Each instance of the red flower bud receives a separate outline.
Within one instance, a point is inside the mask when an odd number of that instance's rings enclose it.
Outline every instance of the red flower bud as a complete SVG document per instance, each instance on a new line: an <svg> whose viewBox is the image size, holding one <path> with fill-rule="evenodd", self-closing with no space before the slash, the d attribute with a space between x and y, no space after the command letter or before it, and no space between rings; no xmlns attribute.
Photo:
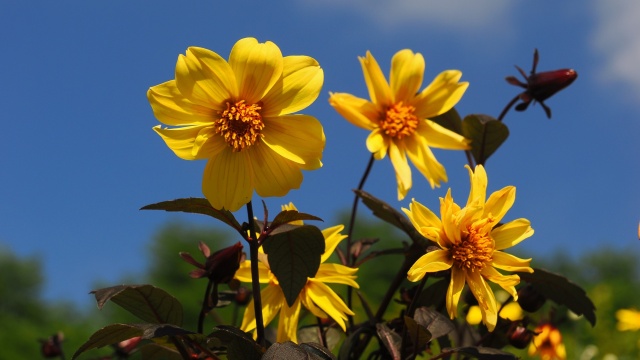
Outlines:
<svg viewBox="0 0 640 360"><path fill-rule="evenodd" d="M527 285L518 290L518 303L522 309L528 312L532 313L537 311L543 306L546 301L546 297L539 293L531 284L527 284Z"/></svg>
<svg viewBox="0 0 640 360"><path fill-rule="evenodd" d="M507 336L510 344L515 347L519 349L524 349L529 345L535 334L534 332L529 330L519 322L513 322L510 326L507 332Z"/></svg>
<svg viewBox="0 0 640 360"><path fill-rule="evenodd" d="M41 352L44 358L54 358L59 357L63 354L62 345L62 341L64 340L64 336L62 332L58 332L58 333L51 336L45 340L40 340L41 344Z"/></svg>

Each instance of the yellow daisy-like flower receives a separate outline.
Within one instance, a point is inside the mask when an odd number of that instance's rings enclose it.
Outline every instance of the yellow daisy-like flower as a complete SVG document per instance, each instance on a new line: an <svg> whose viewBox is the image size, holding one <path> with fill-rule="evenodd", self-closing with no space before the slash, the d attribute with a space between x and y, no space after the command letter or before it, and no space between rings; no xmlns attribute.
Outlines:
<svg viewBox="0 0 640 360"><path fill-rule="evenodd" d="M537 327L534 331L537 334L534 338L528 349L528 353L530 356L537 355L543 360L566 360L566 350L562 340L562 336L559 330L554 326L550 324L544 324Z"/></svg>
<svg viewBox="0 0 640 360"><path fill-rule="evenodd" d="M357 126L371 131L366 142L367 149L373 153L376 159L382 159L388 154L395 170L398 189L398 199L402 200L412 186L412 178L407 156L418 170L426 177L432 188L447 180L445 169L436 159L430 147L462 150L469 149L468 142L464 137L437 124L429 119L444 113L452 108L461 98L468 86L468 82L458 82L462 75L460 71L450 70L441 73L423 90L419 92L423 79L425 63L422 54L407 49L397 52L392 59L389 83L387 81L374 57L368 51L365 57L359 57L371 101L345 93L331 93L329 102L345 119Z"/></svg>
<svg viewBox="0 0 640 360"><path fill-rule="evenodd" d="M325 319L330 317L345 331L347 315L354 315L341 298L326 284L331 283L348 285L358 289L359 285L355 282L357 269L344 266L339 264L325 263L336 247L346 236L339 233L344 229L343 224L322 230L325 240L325 251L321 257L321 264L315 276L308 279L293 305L289 307L276 277L270 270L267 256L261 249L258 255L259 265L259 282L268 284L261 292L262 310L265 326L271 322L280 311L278 324L277 337L278 342L290 341L297 342L297 330L300 311L302 306L309 310L314 316ZM241 327L242 331L250 331L256 328L255 317L255 312L252 300L245 311ZM241 264L235 276L242 282L251 282L250 259ZM285 209L290 210L296 209L290 203Z"/></svg>
<svg viewBox="0 0 640 360"><path fill-rule="evenodd" d="M618 331L635 331L640 330L640 311L633 309L619 309L615 314L618 321L617 326Z"/></svg>
<svg viewBox="0 0 640 360"><path fill-rule="evenodd" d="M420 280L428 273L451 269L451 279L446 298L446 304L449 315L453 320L457 313L457 306L465 283L469 284L470 289L477 300L482 316L482 321L492 332L497 322L497 305L496 300L487 280L499 285L517 300L517 293L515 287L520 281L519 275L503 275L497 270L534 272L529 265L532 259L522 259L501 251L517 244L535 233L527 219L519 219L497 226L515 201L515 187L508 186L492 194L486 200L487 175L482 165L478 165L473 172L467 165L471 181L471 190L465 207L461 208L453 201L450 188L444 198L440 198L441 219L423 205L413 199L409 210L402 208L415 227L423 236L436 242L441 249L431 251L420 257L408 271L408 280L415 282Z"/></svg>
<svg viewBox="0 0 640 360"><path fill-rule="evenodd" d="M282 56L280 49L273 42L259 43L253 38L243 38L232 47L228 62L216 53L200 47L189 47L184 55L179 56L176 64L175 79L150 88L147 95L156 118L170 128L157 125L154 129L179 158L188 160L208 159L202 182L203 193L214 208L235 211L250 201L253 191L264 197L286 195L289 190L299 188L303 178L301 170L314 170L322 166L321 160L325 142L323 129L319 121L311 116L294 113L305 108L315 101L323 84L323 71L316 60L307 56Z"/></svg>

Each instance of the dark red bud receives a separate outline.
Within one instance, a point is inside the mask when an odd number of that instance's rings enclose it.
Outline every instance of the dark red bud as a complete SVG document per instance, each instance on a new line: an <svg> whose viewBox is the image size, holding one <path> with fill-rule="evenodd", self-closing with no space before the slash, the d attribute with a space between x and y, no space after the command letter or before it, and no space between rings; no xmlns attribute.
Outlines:
<svg viewBox="0 0 640 360"><path fill-rule="evenodd" d="M546 298L535 289L531 284L527 284L527 285L518 290L518 303L521 307L524 310L531 313L535 312L541 308L544 304L546 302Z"/></svg>
<svg viewBox="0 0 640 360"><path fill-rule="evenodd" d="M143 338L139 336L126 340L122 341L114 345L117 354L122 357L126 357L135 349L142 339Z"/></svg>
<svg viewBox="0 0 640 360"><path fill-rule="evenodd" d="M511 345L519 349L524 349L529 345L532 340L535 333L527 329L526 327L519 323L512 323L507 332L507 336Z"/></svg>
<svg viewBox="0 0 640 360"><path fill-rule="evenodd" d="M550 71L532 74L528 78L529 88L528 86L528 91L533 98L538 102L542 102L556 93L570 85L577 77L577 72L572 69L559 69L561 70Z"/></svg>
<svg viewBox="0 0 640 360"><path fill-rule="evenodd" d="M239 242L231 246L218 251L208 257L205 266L209 279L217 284L223 283L227 283L232 280L239 266L242 256L242 252L243 248L242 244Z"/></svg>
<svg viewBox="0 0 640 360"><path fill-rule="evenodd" d="M240 305L246 305L250 302L251 298L251 291L247 288L243 286L240 286L237 290L235 297L235 301Z"/></svg>
<svg viewBox="0 0 640 360"><path fill-rule="evenodd" d="M63 353L61 341L62 342L64 338L64 334L60 332L50 337L46 340L41 340L41 352L44 358L53 358L60 357Z"/></svg>

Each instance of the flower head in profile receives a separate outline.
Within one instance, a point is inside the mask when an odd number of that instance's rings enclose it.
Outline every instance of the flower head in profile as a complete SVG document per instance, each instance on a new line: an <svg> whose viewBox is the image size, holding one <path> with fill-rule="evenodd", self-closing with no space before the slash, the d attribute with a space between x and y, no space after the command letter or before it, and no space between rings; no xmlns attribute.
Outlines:
<svg viewBox="0 0 640 360"><path fill-rule="evenodd" d="M633 309L621 309L616 311L617 325L617 329L620 331L635 331L640 330L640 311Z"/></svg>
<svg viewBox="0 0 640 360"><path fill-rule="evenodd" d="M339 233L344 229L343 224L322 230L325 240L325 251L321 257L321 263L315 276L309 278L292 306L288 306L286 299L277 279L270 269L267 255L261 249L258 255L259 265L259 278L261 283L268 283L261 291L262 309L265 326L271 322L279 312L277 335L277 342L292 341L297 343L297 333L298 323L301 307L303 306L316 317L323 319L331 318L344 330L346 330L345 321L348 315L354 315L341 298L327 285L328 283L343 284L356 288L360 288L355 281L357 269L344 266L339 264L325 263L336 247L346 236ZM242 331L250 331L256 328L253 301L246 308L241 327ZM236 278L244 282L251 282L250 259L241 264L239 269L236 273ZM283 210L295 210L292 204L283 207Z"/></svg>
<svg viewBox="0 0 640 360"><path fill-rule="evenodd" d="M419 281L428 273L451 269L451 278L446 297L446 304L449 315L453 319L457 313L457 306L465 284L469 285L470 290L478 302L482 317L482 321L491 332L495 328L497 321L497 302L488 281L496 283L517 300L517 293L515 287L520 281L519 275L504 275L497 270L534 272L529 265L532 259L522 259L501 251L517 244L535 233L527 219L518 219L499 225L502 219L515 201L515 187L509 186L495 192L486 199L487 175L482 165L477 165L474 172L467 166L471 181L471 188L466 206L462 208L453 201L450 188L445 198L440 198L440 218L423 205L413 199L409 210L403 209L417 230L425 237L437 243L440 249L428 252L417 260L408 271L408 279L414 282Z"/></svg>
<svg viewBox="0 0 640 360"><path fill-rule="evenodd" d="M370 100L363 99L346 93L332 93L329 100L334 109L350 122L371 132L366 141L367 148L378 159L382 159L388 155L395 170L398 190L398 199L402 200L412 186L412 177L408 158L425 177L432 187L439 186L442 181L448 181L445 169L436 159L430 148L456 149L461 150L468 149L468 142L464 137L437 124L430 119L451 109L461 98L468 86L468 82L458 82L462 75L460 71L450 70L440 73L424 90L419 91L422 84L425 62L422 54L407 49L397 52L392 59L389 83L386 79L374 57L368 51L365 57L359 57L369 94Z"/></svg>
<svg viewBox="0 0 640 360"><path fill-rule="evenodd" d="M534 338L529 347L528 353L530 356L537 355L543 360L566 360L566 351L560 331L553 325L548 322L537 327L533 332L537 334Z"/></svg>
<svg viewBox="0 0 640 360"><path fill-rule="evenodd" d="M185 54L178 57L175 73L175 79L150 88L147 95L156 118L168 127L157 125L154 129L179 158L189 160L208 159L203 177L202 191L214 208L235 211L250 201L253 191L264 197L286 195L289 190L299 188L303 178L301 170L314 170L322 166L321 160L325 142L324 130L318 120L311 116L295 114L315 101L323 85L323 72L316 60L307 56L282 56L280 49L273 42L259 43L253 38L243 38L232 47L228 62L213 51L197 47L189 47Z"/></svg>

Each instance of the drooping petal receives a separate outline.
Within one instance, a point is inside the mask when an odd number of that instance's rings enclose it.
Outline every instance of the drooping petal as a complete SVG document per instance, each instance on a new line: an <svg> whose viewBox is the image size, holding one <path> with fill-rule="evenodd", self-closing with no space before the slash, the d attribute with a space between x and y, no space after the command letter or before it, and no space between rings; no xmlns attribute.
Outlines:
<svg viewBox="0 0 640 360"><path fill-rule="evenodd" d="M247 151L238 152L234 152L229 149L225 149L215 157L210 159L205 168L203 176L202 189L204 195L215 209L226 209L233 212L236 211L251 200L253 189L251 178L251 164Z"/></svg>
<svg viewBox="0 0 640 360"><path fill-rule="evenodd" d="M492 193L485 203L485 210L484 212L485 216L492 215L496 222L500 222L501 220L511 207L515 201L516 189L512 186L507 186L502 189Z"/></svg>
<svg viewBox="0 0 640 360"><path fill-rule="evenodd" d="M367 149L374 154L375 159L378 160L385 158L389 148L391 141L389 137L385 136L380 128L376 128L368 135L366 142Z"/></svg>
<svg viewBox="0 0 640 360"><path fill-rule="evenodd" d="M457 308L460 297L465 284L466 279L464 270L456 266L452 267L450 284L447 291L446 300L446 305L450 318L453 319L457 316Z"/></svg>
<svg viewBox="0 0 640 360"><path fill-rule="evenodd" d="M520 283L520 277L514 274L512 275L504 275L500 273L491 266L485 266L481 271L481 275L486 279L492 282L497 284L510 294L514 300L518 299L516 288L514 287Z"/></svg>
<svg viewBox="0 0 640 360"><path fill-rule="evenodd" d="M344 302L331 288L319 281L310 281L307 285L307 294L314 303L328 315L346 332L345 320L347 319L347 315L355 315L347 306Z"/></svg>
<svg viewBox="0 0 640 360"><path fill-rule="evenodd" d="M301 166L281 156L265 144L257 143L245 151L251 160L251 166L253 173L252 183L255 184L255 188L258 195L263 197L280 196L286 195L290 190L299 188L303 178L301 170Z"/></svg>
<svg viewBox="0 0 640 360"><path fill-rule="evenodd" d="M261 297L263 321L265 326L269 324L275 317L282 306L286 301L280 287L275 285L269 285L260 292ZM252 299L245 310L241 326L242 331L248 332L256 328L256 323L254 307L254 303Z"/></svg>
<svg viewBox="0 0 640 360"><path fill-rule="evenodd" d="M342 116L347 120L354 125L367 130L372 130L378 127L378 120L380 116L378 107L373 103L367 100L345 93L330 93L329 102L332 107Z"/></svg>
<svg viewBox="0 0 640 360"><path fill-rule="evenodd" d="M415 113L418 118L425 118L429 119L444 113L449 110L458 103L468 86L467 82L457 83L463 74L457 70L449 70L441 73L432 81L430 85L414 98L410 104L416 108Z"/></svg>
<svg viewBox="0 0 640 360"><path fill-rule="evenodd" d="M535 231L531 228L529 220L522 218L511 221L493 229L490 236L494 239L496 250L502 250L514 246L523 240L533 235Z"/></svg>
<svg viewBox="0 0 640 360"><path fill-rule="evenodd" d="M465 150L470 149L469 142L465 137L442 126L430 120L419 121L419 125L416 131L422 138L426 139L429 146L435 148L439 148L453 150Z"/></svg>
<svg viewBox="0 0 640 360"><path fill-rule="evenodd" d="M438 162L428 145L428 142L422 137L418 136L414 136L405 140L407 154L414 165L427 180L432 188L439 187L441 182L445 182L448 180L445 168L442 164Z"/></svg>
<svg viewBox="0 0 640 360"><path fill-rule="evenodd" d="M348 236L340 233L345 227L342 225L337 225L323 230L322 231L325 241L325 251L321 257L321 263L324 263L333 253L338 244Z"/></svg>
<svg viewBox="0 0 640 360"><path fill-rule="evenodd" d="M193 152L193 148L195 140L202 129L209 127L206 125L187 126L178 128L162 128L160 124L152 128L157 133L162 137L168 147L179 157L186 160L193 160L197 159Z"/></svg>
<svg viewBox="0 0 640 360"><path fill-rule="evenodd" d="M167 125L173 126L200 125L211 124L217 115L217 111L210 107L198 105L194 103L182 95L175 84L175 79L149 88L147 96L155 116L159 121Z"/></svg>
<svg viewBox="0 0 640 360"><path fill-rule="evenodd" d="M235 43L231 51L229 58L229 63L236 77L239 91L239 99L245 100L247 104L254 104L261 100L279 79L282 75L283 71L283 57L281 52L277 45L272 42L259 43L255 38L244 38Z"/></svg>
<svg viewBox="0 0 640 360"><path fill-rule="evenodd" d="M390 83L394 103L402 102L407 103L413 98L418 91L422 83L425 67L425 62L423 56L419 53L415 53L407 48L396 53L393 57L391 62Z"/></svg>
<svg viewBox="0 0 640 360"><path fill-rule="evenodd" d="M321 90L324 78L323 70L315 59L307 56L288 56L283 58L283 72L282 76L262 99L263 105L262 117L271 117L294 113L307 107L313 103L317 98Z"/></svg>
<svg viewBox="0 0 640 360"><path fill-rule="evenodd" d="M355 288L359 288L359 286L355 280L358 277L354 275L358 270L357 268L353 268L338 264L328 263L322 263L319 268L315 277L313 278L324 283L334 283L343 284L351 286Z"/></svg>
<svg viewBox="0 0 640 360"><path fill-rule="evenodd" d="M322 125L316 118L306 115L287 115L278 117L265 119L265 127L262 131L263 136L262 140L265 144L279 155L302 166L300 167L305 170L315 170L322 166L322 154L325 144L325 137Z"/></svg>
<svg viewBox="0 0 640 360"><path fill-rule="evenodd" d="M358 57L362 67L365 80L369 93L370 98L372 102L384 108L390 105L392 101L392 93L389 85L375 58L374 58L368 50L365 57Z"/></svg>
<svg viewBox="0 0 640 360"><path fill-rule="evenodd" d="M297 298L294 303L292 307L289 307L286 302L283 304L280 313L276 341L279 342L291 341L297 343L297 330L301 306L301 302L299 298Z"/></svg>
<svg viewBox="0 0 640 360"><path fill-rule="evenodd" d="M522 259L513 255L499 251L494 251L492 258L493 259L492 264L496 268L508 271L519 272L528 272L532 274L533 270L530 266L531 258L527 259Z"/></svg>
<svg viewBox="0 0 640 360"><path fill-rule="evenodd" d="M300 296L298 297L301 299L302 305L306 308L315 316L319 318L324 319L328 318L328 316L323 310L316 306L316 305L307 294L307 290L308 289L304 288L303 289Z"/></svg>
<svg viewBox="0 0 640 360"><path fill-rule="evenodd" d="M477 301L483 316L483 322L491 333L493 331L497 323L497 306L494 294L488 284L480 274L478 271L467 271L465 274L469 287Z"/></svg>
<svg viewBox="0 0 640 360"><path fill-rule="evenodd" d="M482 165L477 165L474 172L469 165L465 165L465 168L468 170L470 179L470 191L467 203L468 206L472 205L477 206L484 206L486 197L486 191L488 183L487 173Z"/></svg>
<svg viewBox="0 0 640 360"><path fill-rule="evenodd" d="M443 248L449 248L451 244L447 240L446 238L441 237L441 231L442 225L439 219L434 213L423 205L414 200L410 204L410 209L402 208L402 210L406 215L419 233L426 238L439 244Z"/></svg>
<svg viewBox="0 0 640 360"><path fill-rule="evenodd" d="M239 264L239 268L236 272L234 277L240 281L249 283L252 282L251 270L250 268L251 264L251 260L245 260ZM270 270L267 266L260 262L258 264L259 283L269 283L269 274Z"/></svg>
<svg viewBox="0 0 640 360"><path fill-rule="evenodd" d="M186 55L179 55L176 65L175 74L176 85L182 95L191 101L199 105L217 110L222 110L226 102L237 94L235 80L229 66L226 61L210 50L194 47L187 49ZM199 59L199 55L206 59L208 65L203 64ZM215 67L215 70L211 69L209 65Z"/></svg>
<svg viewBox="0 0 640 360"><path fill-rule="evenodd" d="M451 189L449 188L444 198L440 198L440 209L444 235L452 245L460 243L461 239L459 224L459 221L456 216L461 210L459 206L453 200L451 193Z"/></svg>
<svg viewBox="0 0 640 360"><path fill-rule="evenodd" d="M389 156L392 164L395 171L398 189L398 200L403 200L409 190L412 186L411 170L408 163L405 150L399 148L398 144L391 142L389 148Z"/></svg>
<svg viewBox="0 0 640 360"><path fill-rule="evenodd" d="M453 260L450 255L450 252L446 250L434 250L420 257L412 266L408 271L407 276L410 281L415 282L420 280L429 272L435 272L445 270L452 268Z"/></svg>

